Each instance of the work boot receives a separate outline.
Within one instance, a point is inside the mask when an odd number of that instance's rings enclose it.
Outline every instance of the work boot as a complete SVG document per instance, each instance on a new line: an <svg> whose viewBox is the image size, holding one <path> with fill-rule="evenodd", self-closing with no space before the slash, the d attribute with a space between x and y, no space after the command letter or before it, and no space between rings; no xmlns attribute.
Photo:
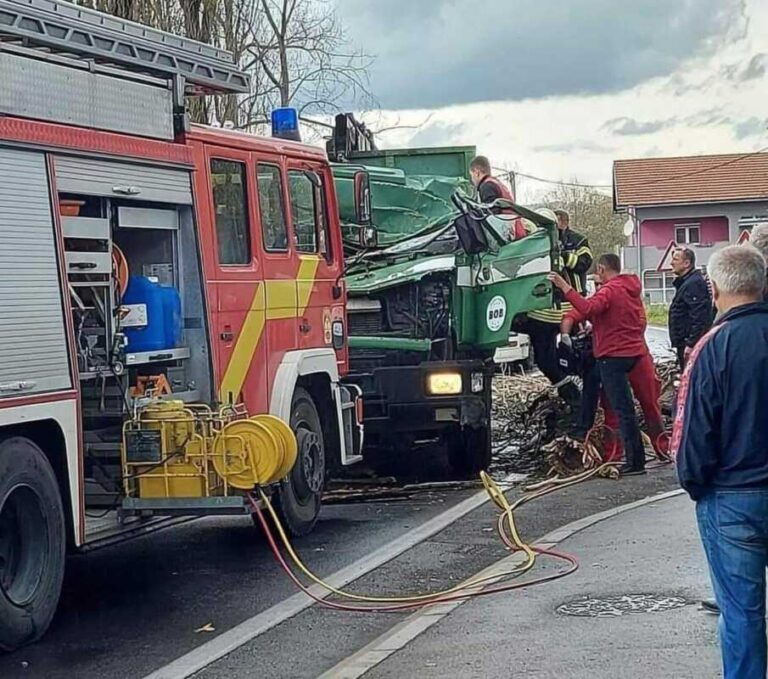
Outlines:
<svg viewBox="0 0 768 679"><path fill-rule="evenodd" d="M701 601L700 606L701 610L709 614L715 615L719 615L721 611L715 599L711 598L712 599L705 599Z"/></svg>
<svg viewBox="0 0 768 679"><path fill-rule="evenodd" d="M638 467L628 464L623 464L619 469L620 474L622 477L627 476L636 476L643 475L647 473L644 467Z"/></svg>
<svg viewBox="0 0 768 679"><path fill-rule="evenodd" d="M581 398L581 393L578 387L573 382L567 382L567 383L558 388L558 394L569 406L574 413L578 412Z"/></svg>

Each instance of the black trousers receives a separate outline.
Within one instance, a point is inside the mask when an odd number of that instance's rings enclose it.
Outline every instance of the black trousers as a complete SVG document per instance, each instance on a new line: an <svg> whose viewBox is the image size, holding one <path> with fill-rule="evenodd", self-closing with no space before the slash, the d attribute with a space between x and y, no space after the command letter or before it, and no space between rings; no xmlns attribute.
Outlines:
<svg viewBox="0 0 768 679"><path fill-rule="evenodd" d="M593 425L598 404L600 388L604 388L609 404L617 414L620 429L619 433L624 447L626 463L634 468L645 468L645 454L634 404L629 378L629 374L634 367L639 357L607 357L597 359L595 367L584 377L579 423L579 434L584 435Z"/></svg>
<svg viewBox="0 0 768 679"><path fill-rule="evenodd" d="M562 381L567 375L559 364L556 345L556 339L559 332L559 325L555 323L548 323L528 318L526 325L526 331L530 338L533 351L533 356L535 364L552 384ZM558 391L562 398L572 404L578 403L579 397L579 390L574 384L568 383L559 388Z"/></svg>
<svg viewBox="0 0 768 679"><path fill-rule="evenodd" d="M685 354L686 346L679 346L675 348L679 366L681 373L685 369L685 365L686 361Z"/></svg>

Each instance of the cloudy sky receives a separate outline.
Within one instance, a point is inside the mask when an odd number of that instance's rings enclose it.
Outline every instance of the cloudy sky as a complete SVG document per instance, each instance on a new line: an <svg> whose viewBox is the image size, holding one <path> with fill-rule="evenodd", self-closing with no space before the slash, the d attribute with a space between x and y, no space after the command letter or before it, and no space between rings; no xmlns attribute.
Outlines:
<svg viewBox="0 0 768 679"><path fill-rule="evenodd" d="M375 58L370 84L383 112L365 115L372 127L417 125L418 129L397 129L379 137L383 146L472 144L490 157L495 165L542 177L610 185L612 160L619 158L753 151L768 146L768 2L764 0L376 0L335 0L350 39ZM520 180L521 199L530 199L545 186L529 180Z"/></svg>

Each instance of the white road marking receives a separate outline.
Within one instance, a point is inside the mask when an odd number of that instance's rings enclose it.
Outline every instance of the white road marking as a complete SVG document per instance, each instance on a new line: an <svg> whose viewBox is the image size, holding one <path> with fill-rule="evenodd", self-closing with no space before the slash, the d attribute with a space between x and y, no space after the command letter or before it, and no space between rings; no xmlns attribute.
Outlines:
<svg viewBox="0 0 768 679"><path fill-rule="evenodd" d="M318 679L358 679L439 622L467 600L463 600L427 607L419 610L359 650L319 676ZM557 529L537 541L535 546L542 549L551 549L560 542L587 528L621 513L682 494L684 490L675 490L646 498L585 517ZM517 553L503 558L482 571L471 576L468 580L499 575L511 569L525 558L523 554ZM492 580L485 585L474 589L481 589L496 582Z"/></svg>
<svg viewBox="0 0 768 679"><path fill-rule="evenodd" d="M306 594L299 592L214 638L145 677L145 679L185 679L264 633L313 605L314 601ZM488 501L488 494L483 490L383 546L366 556L325 578L326 582L337 588L341 588L363 576L438 533L459 519ZM323 598L328 597L328 591L314 584L309 589L316 596Z"/></svg>

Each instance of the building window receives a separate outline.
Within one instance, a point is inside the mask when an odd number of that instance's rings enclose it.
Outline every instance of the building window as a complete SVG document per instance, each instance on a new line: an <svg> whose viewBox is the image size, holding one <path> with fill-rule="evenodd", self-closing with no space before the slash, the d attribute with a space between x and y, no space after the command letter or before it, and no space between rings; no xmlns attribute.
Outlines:
<svg viewBox="0 0 768 679"><path fill-rule="evenodd" d="M761 223L768 222L768 214L755 214L757 215L742 216L739 220L739 230L751 230L754 225Z"/></svg>
<svg viewBox="0 0 768 679"><path fill-rule="evenodd" d="M246 167L244 163L218 159L211 159L211 178L219 262L223 265L246 265L251 263L251 254L246 183Z"/></svg>
<svg viewBox="0 0 768 679"><path fill-rule="evenodd" d="M259 207L261 220L262 236L265 250L269 252L284 251L288 250L288 239L283 196L283 185L281 175L281 170L278 166L262 164L257 164L257 183L259 198Z"/></svg>
<svg viewBox="0 0 768 679"><path fill-rule="evenodd" d="M700 237L700 223L693 223L691 224L679 224L675 225L675 242L679 245L698 244L701 242Z"/></svg>
<svg viewBox="0 0 768 679"><path fill-rule="evenodd" d="M643 272L643 281L644 297L647 303L652 304L662 304L666 305L670 304L675 292L674 283L674 276L671 272L663 271L647 270Z"/></svg>

